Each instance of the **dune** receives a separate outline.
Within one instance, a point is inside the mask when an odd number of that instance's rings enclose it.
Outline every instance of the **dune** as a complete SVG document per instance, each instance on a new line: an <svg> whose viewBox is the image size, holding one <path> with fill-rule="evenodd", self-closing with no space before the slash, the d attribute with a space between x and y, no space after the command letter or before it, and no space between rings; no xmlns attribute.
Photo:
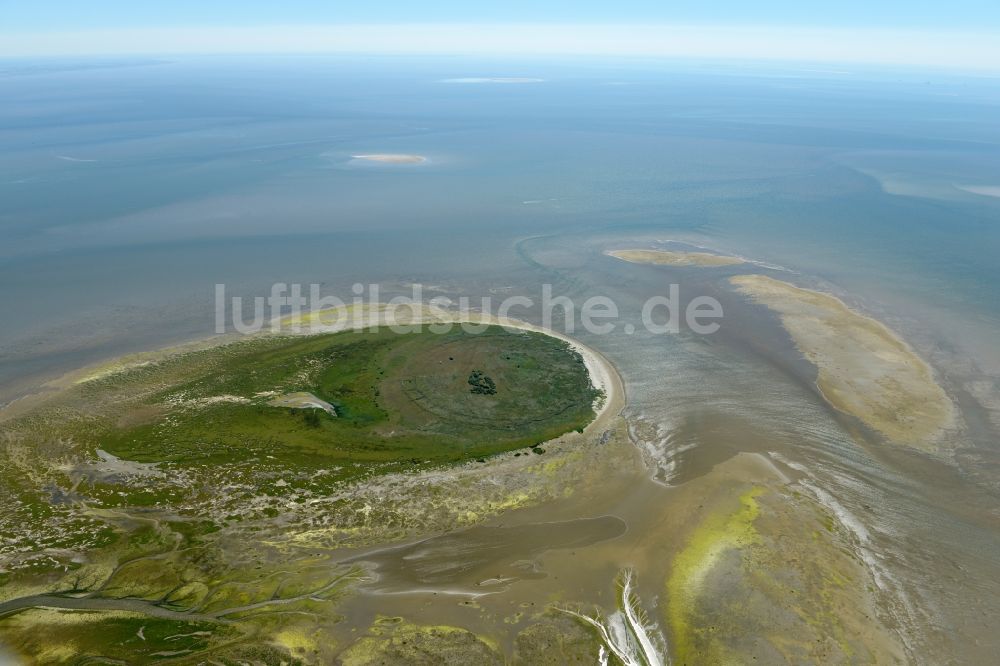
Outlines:
<svg viewBox="0 0 1000 666"><path fill-rule="evenodd" d="M896 334L878 321L854 311L835 296L801 288L763 275L742 275L730 278L730 282L741 293L777 313L799 351L817 368L817 386L824 399L837 410L852 416L893 443L908 445L926 451L936 451L939 435L954 423L954 405L937 381L930 366Z"/></svg>
<svg viewBox="0 0 1000 666"><path fill-rule="evenodd" d="M689 266L710 267L737 265L745 263L743 259L736 257L700 252L688 252L657 250L631 249L609 251L605 254L631 263L644 264L665 265L683 267Z"/></svg>

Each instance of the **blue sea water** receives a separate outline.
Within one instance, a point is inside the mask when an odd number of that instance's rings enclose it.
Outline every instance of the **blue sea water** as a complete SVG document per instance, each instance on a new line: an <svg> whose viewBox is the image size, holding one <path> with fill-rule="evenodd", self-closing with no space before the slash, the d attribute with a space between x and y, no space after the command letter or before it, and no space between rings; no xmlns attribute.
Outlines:
<svg viewBox="0 0 1000 666"><path fill-rule="evenodd" d="M240 58L127 61L6 61L0 64L0 304L5 322L0 333L0 378L26 357L46 354L38 336L90 319L116 329L116 316L154 318L166 308L172 314L152 327L164 335L174 321L179 335L194 333L199 325L181 314L188 305L193 316L214 281L251 285L277 279L326 282L393 278L465 270L477 275L514 266L510 241L527 235L619 230L692 234L781 263L797 265L851 285L890 278L900 295L927 290L996 322L1000 199L956 190L955 185L1000 185L1000 87L997 80L938 73L766 66L738 68L712 63L467 61L458 59ZM349 168L350 155L362 152L414 152L431 159L424 167ZM545 79L534 83L451 83L464 76L523 76ZM887 192L879 178L911 186L904 195ZM130 325L124 338L144 335Z"/></svg>

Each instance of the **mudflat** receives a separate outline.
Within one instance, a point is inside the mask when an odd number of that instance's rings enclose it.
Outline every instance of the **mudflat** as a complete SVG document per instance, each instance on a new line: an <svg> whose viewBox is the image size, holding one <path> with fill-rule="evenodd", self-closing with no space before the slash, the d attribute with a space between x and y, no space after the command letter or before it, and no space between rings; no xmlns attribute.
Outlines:
<svg viewBox="0 0 1000 666"><path fill-rule="evenodd" d="M929 365L899 336L880 322L854 311L835 296L803 288L763 275L742 275L730 278L729 282L741 293L777 313L799 351L817 368L817 387L826 401L839 411L851 415L892 442L930 451L936 450L937 437L954 422L954 406L944 389L938 384Z"/></svg>
<svg viewBox="0 0 1000 666"><path fill-rule="evenodd" d="M631 263L676 266L682 267L687 266L712 267L736 265L746 263L743 259L737 257L701 252L692 252L634 249L608 251L608 255Z"/></svg>

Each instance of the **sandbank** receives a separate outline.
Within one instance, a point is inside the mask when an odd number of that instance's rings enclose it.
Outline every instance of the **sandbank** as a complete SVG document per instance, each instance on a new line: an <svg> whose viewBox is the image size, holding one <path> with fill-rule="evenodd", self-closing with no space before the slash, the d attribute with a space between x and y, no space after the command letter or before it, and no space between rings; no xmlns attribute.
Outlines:
<svg viewBox="0 0 1000 666"><path fill-rule="evenodd" d="M325 309L296 316L283 317L276 322L275 329L286 333L290 331L309 334L385 326L409 326L439 324L462 325L497 325L512 329L536 332L563 340L581 356L593 384L603 395L595 405L595 418L584 432L602 430L607 427L608 417L616 417L624 406L624 388L620 377L610 362L595 350L566 335L516 319L497 317L489 314L452 311L431 305L419 304L394 307L384 304L367 304Z"/></svg>
<svg viewBox="0 0 1000 666"><path fill-rule="evenodd" d="M689 252L639 249L609 250L607 255L632 263L676 266L681 267L691 266L706 267L714 267L744 264L744 260L737 257L700 252Z"/></svg>
<svg viewBox="0 0 1000 666"><path fill-rule="evenodd" d="M428 161L426 157L420 155L410 154L364 154L352 155L351 159L384 164L403 165L422 164Z"/></svg>
<svg viewBox="0 0 1000 666"><path fill-rule="evenodd" d="M936 439L955 419L953 403L935 379L932 369L914 350L892 331L878 321L854 311L835 296L801 288L763 275L740 275L729 279L740 293L776 312L798 349L818 369L817 386L824 399L837 410L855 417L893 443L903 444L934 452Z"/></svg>
<svg viewBox="0 0 1000 666"><path fill-rule="evenodd" d="M956 185L955 187L960 190L965 192L988 197L1000 198L1000 186L986 186L964 185Z"/></svg>

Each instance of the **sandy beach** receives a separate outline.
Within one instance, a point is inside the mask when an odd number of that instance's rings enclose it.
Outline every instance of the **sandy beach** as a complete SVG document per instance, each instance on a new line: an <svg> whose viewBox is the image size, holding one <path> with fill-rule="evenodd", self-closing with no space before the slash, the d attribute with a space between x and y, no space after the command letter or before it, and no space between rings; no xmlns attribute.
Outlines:
<svg viewBox="0 0 1000 666"><path fill-rule="evenodd" d="M736 265L746 263L742 258L701 252L688 252L657 250L631 249L607 251L607 255L632 263L643 264L664 265L682 267L694 266L701 267L714 267Z"/></svg>
<svg viewBox="0 0 1000 666"><path fill-rule="evenodd" d="M826 401L837 410L855 417L893 443L909 445L926 451L936 451L938 437L955 419L953 403L935 378L932 369L905 341L878 321L854 311L835 296L801 288L763 275L741 275L729 279L739 292L779 314L783 325L799 350L818 369L817 386Z"/></svg>

